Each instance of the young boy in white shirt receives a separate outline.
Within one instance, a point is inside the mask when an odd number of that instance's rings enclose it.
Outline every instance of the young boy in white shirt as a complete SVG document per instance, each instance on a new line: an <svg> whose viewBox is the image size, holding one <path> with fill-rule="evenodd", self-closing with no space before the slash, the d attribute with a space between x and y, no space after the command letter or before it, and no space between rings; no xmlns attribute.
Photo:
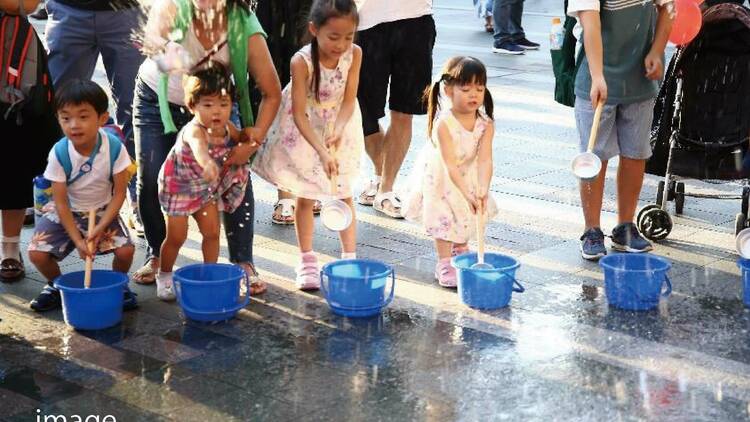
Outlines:
<svg viewBox="0 0 750 422"><path fill-rule="evenodd" d="M58 121L66 137L53 147L49 154L44 177L52 182L53 199L43 208L43 216L37 221L35 231L28 250L30 260L49 283L30 305L33 310L40 312L56 309L61 306L60 292L53 286L53 282L61 273L58 263L76 248L81 258L114 252L112 270L128 274L132 262L135 248L119 216L119 212L125 198L129 176L130 159L117 134L103 128L109 118L107 94L94 81L72 80L63 86L56 94L55 98ZM126 287L124 294L124 309L131 309L137 306L134 294ZM88 211L96 210L97 222L93 231L88 233ZM89 250L88 241L93 241L94 248Z"/></svg>

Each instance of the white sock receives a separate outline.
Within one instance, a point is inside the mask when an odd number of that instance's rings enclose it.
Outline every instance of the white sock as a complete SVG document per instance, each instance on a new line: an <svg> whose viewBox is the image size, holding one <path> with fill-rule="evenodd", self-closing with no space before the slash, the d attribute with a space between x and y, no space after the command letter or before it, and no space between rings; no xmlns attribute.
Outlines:
<svg viewBox="0 0 750 422"><path fill-rule="evenodd" d="M157 275L157 283L162 286L167 287L171 286L172 284L173 276L173 272L165 272L159 271Z"/></svg>
<svg viewBox="0 0 750 422"><path fill-rule="evenodd" d="M341 255L341 259L347 260L348 259L357 259L356 252L346 253L348 252L342 252Z"/></svg>
<svg viewBox="0 0 750 422"><path fill-rule="evenodd" d="M19 246L20 242L20 236L10 237L2 236L2 259L12 258L19 260L21 259L20 254L20 250Z"/></svg>

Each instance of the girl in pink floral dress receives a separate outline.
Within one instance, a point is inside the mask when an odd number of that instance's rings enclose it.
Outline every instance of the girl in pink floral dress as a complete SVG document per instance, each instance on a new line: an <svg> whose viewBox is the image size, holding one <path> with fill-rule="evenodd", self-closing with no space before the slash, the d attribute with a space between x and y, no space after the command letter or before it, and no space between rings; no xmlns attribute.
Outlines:
<svg viewBox="0 0 750 422"><path fill-rule="evenodd" d="M432 142L427 144L416 165L404 213L405 218L422 223L427 234L434 239L439 259L434 275L442 287L456 287L456 271L450 264L451 256L468 251L467 244L476 232L477 210L483 210L486 218L491 218L497 214L497 206L488 193L492 175L492 142L494 130L492 97L486 87L486 69L480 61L471 57L454 57L448 61L439 80L430 87L428 103L429 130ZM444 94L452 101L452 107L440 113L440 91L444 86Z"/></svg>
<svg viewBox="0 0 750 422"><path fill-rule="evenodd" d="M280 189L296 196L295 223L302 260L296 271L296 283L299 289L308 290L320 288L319 267L312 243L314 227L313 208L315 200L326 200L334 197L346 201L353 213L351 184L357 176L364 141L362 129L361 115L356 98L361 60L361 49L352 42L359 21L354 0L315 0L310 11L312 42L296 53L291 60L292 81L283 91L281 109L264 144L258 151L252 167L257 174ZM354 258L356 245L356 224L352 223L348 228L340 232L343 258ZM335 174L337 183L336 194L331 193L331 178Z"/></svg>

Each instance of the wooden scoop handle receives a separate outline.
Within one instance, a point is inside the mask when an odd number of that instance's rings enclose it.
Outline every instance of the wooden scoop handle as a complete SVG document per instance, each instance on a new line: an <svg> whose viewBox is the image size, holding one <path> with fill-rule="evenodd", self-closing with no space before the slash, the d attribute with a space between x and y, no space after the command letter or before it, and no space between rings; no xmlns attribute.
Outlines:
<svg viewBox="0 0 750 422"><path fill-rule="evenodd" d="M600 101L597 105L595 111L590 135L588 145L587 152L592 153L595 146L599 128L602 111L604 106L604 102Z"/></svg>
<svg viewBox="0 0 750 422"><path fill-rule="evenodd" d="M84 288L90 288L91 282L91 276L93 264L93 260L91 256L87 256L85 263L84 284ZM93 209L89 211L88 220L88 235L94 230L95 226L96 211ZM94 249L94 241L89 241L87 245L90 252Z"/></svg>
<svg viewBox="0 0 750 422"><path fill-rule="evenodd" d="M484 210L481 202L480 201L477 211L477 231L478 247L477 262L480 266L484 264L485 245L484 226Z"/></svg>

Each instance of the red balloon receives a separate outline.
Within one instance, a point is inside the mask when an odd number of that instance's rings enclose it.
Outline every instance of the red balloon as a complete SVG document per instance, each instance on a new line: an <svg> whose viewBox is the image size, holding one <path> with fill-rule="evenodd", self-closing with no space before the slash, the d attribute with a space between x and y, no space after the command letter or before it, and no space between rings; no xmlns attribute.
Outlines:
<svg viewBox="0 0 750 422"><path fill-rule="evenodd" d="M702 23L702 14L698 3L694 0L674 0L675 15L669 39L670 42L677 45L684 45L690 42L696 37L700 30Z"/></svg>

